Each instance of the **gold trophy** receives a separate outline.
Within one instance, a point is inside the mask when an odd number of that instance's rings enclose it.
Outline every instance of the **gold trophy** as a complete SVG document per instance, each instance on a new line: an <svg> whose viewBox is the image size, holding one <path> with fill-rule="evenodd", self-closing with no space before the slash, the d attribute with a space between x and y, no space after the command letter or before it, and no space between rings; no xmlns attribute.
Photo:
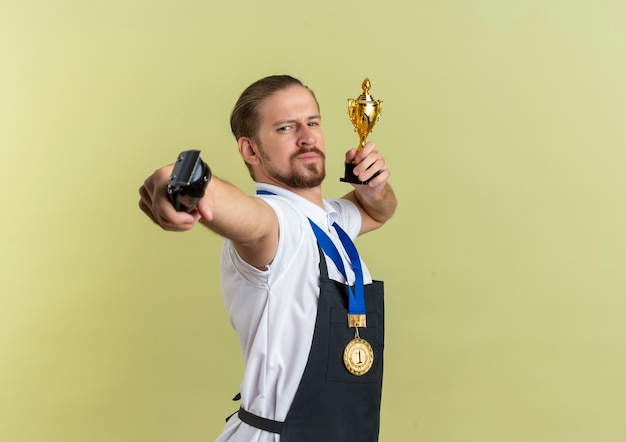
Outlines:
<svg viewBox="0 0 626 442"><path fill-rule="evenodd" d="M355 132L359 134L359 145L356 152L361 150L365 145L368 134L372 131L382 112L382 101L373 99L369 92L371 85L369 78L365 78L362 84L363 93L356 99L348 98L348 115L354 127ZM355 162L345 164L345 175L339 181L357 184L367 184L370 180L360 181L354 174ZM374 178L378 173L370 178Z"/></svg>

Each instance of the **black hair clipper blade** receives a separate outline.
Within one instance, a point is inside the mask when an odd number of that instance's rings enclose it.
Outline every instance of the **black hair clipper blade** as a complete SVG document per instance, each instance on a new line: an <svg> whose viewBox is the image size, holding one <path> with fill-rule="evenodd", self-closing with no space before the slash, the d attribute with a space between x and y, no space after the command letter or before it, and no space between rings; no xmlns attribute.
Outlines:
<svg viewBox="0 0 626 442"><path fill-rule="evenodd" d="M168 182L167 191L167 197L177 211L193 212L199 200L204 196L205 190L211 178L211 172L207 164L202 161L199 150L188 150L180 153Z"/></svg>

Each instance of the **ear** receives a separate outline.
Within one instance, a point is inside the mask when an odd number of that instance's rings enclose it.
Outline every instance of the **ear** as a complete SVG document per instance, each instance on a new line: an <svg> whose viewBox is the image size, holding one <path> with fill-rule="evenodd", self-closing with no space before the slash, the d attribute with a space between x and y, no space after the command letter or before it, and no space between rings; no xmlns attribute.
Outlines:
<svg viewBox="0 0 626 442"><path fill-rule="evenodd" d="M252 165L258 165L260 160L257 148L253 143L251 139L247 137L240 137L238 140L238 148L241 156L246 163Z"/></svg>

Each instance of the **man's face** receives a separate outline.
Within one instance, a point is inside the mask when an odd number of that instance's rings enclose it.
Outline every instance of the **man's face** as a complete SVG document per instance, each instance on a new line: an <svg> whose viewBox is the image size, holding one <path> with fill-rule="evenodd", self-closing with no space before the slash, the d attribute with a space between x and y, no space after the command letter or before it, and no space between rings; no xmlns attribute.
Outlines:
<svg viewBox="0 0 626 442"><path fill-rule="evenodd" d="M302 86L293 86L277 92L262 101L259 109L261 118L257 136L252 141L259 151L260 164L255 167L255 176L258 181L287 186L289 188L310 188L319 186L325 177L325 148L318 105L310 91Z"/></svg>

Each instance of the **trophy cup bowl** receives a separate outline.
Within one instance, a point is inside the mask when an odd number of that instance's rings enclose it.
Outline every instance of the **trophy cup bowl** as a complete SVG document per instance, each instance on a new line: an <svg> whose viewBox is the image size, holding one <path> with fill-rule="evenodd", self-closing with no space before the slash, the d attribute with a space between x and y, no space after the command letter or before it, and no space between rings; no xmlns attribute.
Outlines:
<svg viewBox="0 0 626 442"><path fill-rule="evenodd" d="M359 135L359 145L357 148L357 154L365 145L368 134L373 131L373 129L380 117L382 110L382 101L374 99L369 93L371 86L370 80L366 77L362 84L363 93L356 99L348 98L348 115L354 127L354 131ZM368 184L370 179L376 177L377 173L369 179L365 181L360 181L354 174L355 162L346 163L344 177L339 181L357 184Z"/></svg>

